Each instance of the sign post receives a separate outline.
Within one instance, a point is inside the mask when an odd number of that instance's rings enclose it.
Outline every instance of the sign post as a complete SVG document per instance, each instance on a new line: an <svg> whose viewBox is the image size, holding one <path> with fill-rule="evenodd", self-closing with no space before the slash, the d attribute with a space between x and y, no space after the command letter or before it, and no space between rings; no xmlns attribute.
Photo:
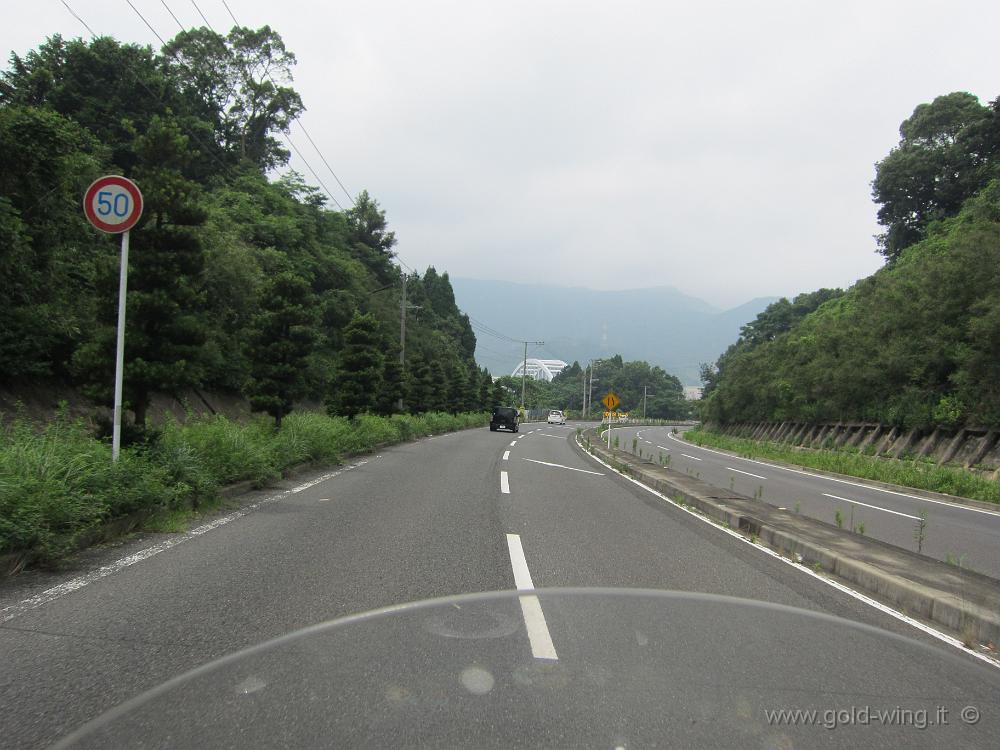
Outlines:
<svg viewBox="0 0 1000 750"><path fill-rule="evenodd" d="M118 460L120 449L123 383L125 316L129 241L129 231L140 219L143 208L142 194L132 181L118 175L108 175L95 180L86 191L83 202L85 215L92 225L105 233L122 234L118 310L113 421L112 456L114 461Z"/></svg>
<svg viewBox="0 0 1000 750"><path fill-rule="evenodd" d="M609 427L608 434L608 449L611 450L612 417L611 416L621 402L618 396L612 392L608 392L602 400L601 402L608 411L608 423Z"/></svg>

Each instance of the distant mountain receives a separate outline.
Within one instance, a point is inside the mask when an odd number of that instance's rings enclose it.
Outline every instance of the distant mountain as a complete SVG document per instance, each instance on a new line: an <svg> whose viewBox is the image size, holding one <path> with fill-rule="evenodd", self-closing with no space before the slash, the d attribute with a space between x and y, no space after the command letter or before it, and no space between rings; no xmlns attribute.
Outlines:
<svg viewBox="0 0 1000 750"><path fill-rule="evenodd" d="M529 346L528 356L582 362L619 353L627 360L646 360L677 376L686 385L699 385L699 363L715 361L725 348L736 340L740 328L778 298L758 298L730 310L722 310L671 287L661 287L609 292L582 288L548 286L459 278L450 278L458 307L472 318L478 341L476 360L496 375L511 373L523 356L523 346L492 336L487 329L515 338L545 341L544 346Z"/></svg>

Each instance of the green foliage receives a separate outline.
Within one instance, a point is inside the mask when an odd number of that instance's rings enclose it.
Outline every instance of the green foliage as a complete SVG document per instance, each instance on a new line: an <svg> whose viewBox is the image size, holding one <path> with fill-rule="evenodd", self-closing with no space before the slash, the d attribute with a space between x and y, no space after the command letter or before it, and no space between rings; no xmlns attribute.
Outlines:
<svg viewBox="0 0 1000 750"><path fill-rule="evenodd" d="M363 190L346 212L326 209L324 195L293 172L269 178L289 157L277 139L304 105L290 84L295 58L275 31L266 26L260 29L235 28L224 36L203 28L180 33L160 51L107 38L65 41L57 35L24 56L14 55L0 87L0 356L2 381L41 376L67 379L104 404L110 401L117 306L118 242L89 227L79 208L83 190L100 173L122 173L137 181L145 196L144 220L132 231L126 341L126 404L142 424L152 392L174 392L191 387L247 393L279 422L296 400L337 401L341 394L333 374L353 355L345 350L345 334L355 311L371 317L380 329L374 347L386 361L396 359L402 275L392 262L395 237L378 202ZM456 307L448 275L431 269L405 278L411 308L407 320L406 365L373 369L360 408L390 413L412 385L417 397L410 411L478 409L492 399L473 364L475 338L468 320ZM430 368L411 377L411 364Z"/></svg>
<svg viewBox="0 0 1000 750"><path fill-rule="evenodd" d="M314 413L293 413L284 419L279 431L266 418L241 424L219 417L194 420L183 425L168 420L150 446L123 449L118 463L112 464L109 445L92 437L82 423L61 417L43 428L25 421L10 422L0 433L0 552L29 551L41 562L53 561L70 550L82 534L108 520L137 511L192 507L215 496L218 486L248 478L261 485L279 476L285 469L305 462L334 463L346 454L369 451L381 445L457 429L485 426L489 418L484 413L401 415L385 418L363 415L351 420Z"/></svg>
<svg viewBox="0 0 1000 750"><path fill-rule="evenodd" d="M292 411L294 401L306 395L307 387L305 372L306 360L312 352L316 336L314 328L317 316L313 294L305 281L291 272L283 272L276 275L265 284L260 301L260 311L256 317L249 338L249 358L252 363L251 377L245 389L254 411L265 411L275 419L275 425L280 428L283 417Z"/></svg>
<svg viewBox="0 0 1000 750"><path fill-rule="evenodd" d="M880 459L855 452L840 450L801 451L785 444L766 441L761 442L724 435L703 427L682 433L685 439L700 445L727 450L747 458L780 460L791 464L893 484L990 502L1000 503L1000 486L997 482L967 470L939 466L919 461Z"/></svg>
<svg viewBox="0 0 1000 750"><path fill-rule="evenodd" d="M374 409L382 387L382 374L384 365L378 323L372 315L356 313L344 332L345 345L342 352L334 390L328 401L328 409L331 414L341 414L349 417Z"/></svg>
<svg viewBox="0 0 1000 750"><path fill-rule="evenodd" d="M928 231L933 222L958 214L964 202L978 192L993 178L999 176L1000 138L1000 98L990 107L983 107L976 97L966 92L954 92L918 106L900 128L901 139L899 145L877 165L876 177L872 185L873 198L879 205L878 220L887 229L879 239L879 251L891 261L897 260L903 250L928 236Z"/></svg>
<svg viewBox="0 0 1000 750"><path fill-rule="evenodd" d="M994 181L966 203L958 216L939 223L928 238L906 249L897 261L858 283L844 295L826 301L783 333L753 347L741 340L721 357L703 403L703 419L723 423L746 420L805 421L868 420L907 428L967 424L1000 425L1000 361L996 356L1000 342L1000 187L1000 181Z"/></svg>

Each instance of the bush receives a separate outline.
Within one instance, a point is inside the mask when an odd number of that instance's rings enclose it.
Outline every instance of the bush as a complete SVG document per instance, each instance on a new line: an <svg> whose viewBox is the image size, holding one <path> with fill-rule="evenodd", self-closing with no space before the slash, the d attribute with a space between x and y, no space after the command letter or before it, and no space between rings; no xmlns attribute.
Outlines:
<svg viewBox="0 0 1000 750"><path fill-rule="evenodd" d="M370 451L381 445L437 433L486 425L489 415L474 413L453 415L442 413L380 417L362 414L352 420L315 413L292 413L283 420L281 430L275 431L271 420L263 416L242 424L219 416L195 419L183 425L168 420L150 443L122 449L118 463L112 464L110 445L92 436L81 422L61 416L41 429L25 420L16 420L0 430L0 552L29 551L40 561L53 561L74 547L82 534L109 519L141 510L189 508L215 496L220 485L248 479L263 485L288 468L306 462L337 463L344 454Z"/></svg>

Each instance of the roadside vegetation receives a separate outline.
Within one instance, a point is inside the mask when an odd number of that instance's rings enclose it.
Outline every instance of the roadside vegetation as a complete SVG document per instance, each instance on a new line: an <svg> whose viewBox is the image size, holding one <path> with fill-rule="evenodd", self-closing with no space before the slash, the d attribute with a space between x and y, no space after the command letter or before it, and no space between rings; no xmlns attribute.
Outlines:
<svg viewBox="0 0 1000 750"><path fill-rule="evenodd" d="M277 431L272 421L262 416L248 423L237 423L221 416L191 420L184 424L169 422L147 434L147 441L123 449L118 463L112 463L110 444L95 437L82 422L61 417L42 427L24 420L15 420L0 430L0 553L28 553L35 563L52 563L75 548L82 536L108 521L138 512L170 514L200 508L215 501L221 486L246 479L262 486L280 477L287 468L306 463L333 465L348 455L427 435L485 425L489 417L484 413L397 415L386 417L359 415L351 419L310 412L288 414Z"/></svg>
<svg viewBox="0 0 1000 750"><path fill-rule="evenodd" d="M900 128L900 143L877 166L872 192L884 230L877 247L887 264L848 290L825 289L776 302L741 330L740 338L712 365L703 365L703 421L725 424L744 421L869 421L906 428L920 428L1000 425L1000 238L1000 98L985 106L969 93L956 92L918 106Z"/></svg>
<svg viewBox="0 0 1000 750"><path fill-rule="evenodd" d="M994 503L1000 503L1000 483L966 470L949 467L940 467L926 461L912 460L881 459L848 449L806 450L771 441L758 441L728 436L701 427L683 433L683 438L699 445L729 451L746 458L774 460L805 467L909 487Z"/></svg>

